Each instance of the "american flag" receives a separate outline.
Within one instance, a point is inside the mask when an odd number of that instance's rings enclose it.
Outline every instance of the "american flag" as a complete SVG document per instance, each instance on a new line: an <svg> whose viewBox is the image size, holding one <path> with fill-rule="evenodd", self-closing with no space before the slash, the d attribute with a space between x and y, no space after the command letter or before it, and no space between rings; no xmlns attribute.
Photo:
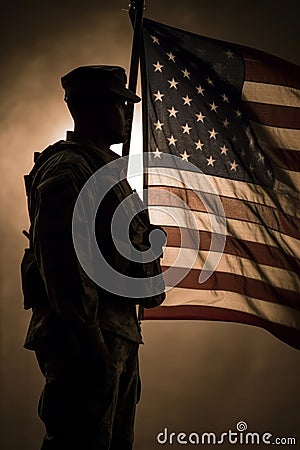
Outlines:
<svg viewBox="0 0 300 450"><path fill-rule="evenodd" d="M299 67L276 57L254 49L197 35L144 18L143 32L144 54L142 65L142 85L148 145L147 172L148 203L151 222L163 226L168 236L162 264L165 274L170 267L179 281L175 286L166 277L167 297L162 306L144 312L144 319L200 319L238 322L263 327L290 345L300 349L300 260L299 243L300 215L299 204L300 160L299 156L300 94ZM211 275L203 282L199 282L199 276L207 258L213 253L219 261ZM213 209L217 198L225 212L225 237L222 245L222 232L212 228L211 215L221 224L222 214ZM208 184L213 187L214 193L207 192L208 201L202 198ZM181 163L170 164L168 155L175 155ZM213 236L218 233L217 245L212 248ZM197 254L192 265L190 256L196 249ZM190 168L195 165L199 172Z"/></svg>

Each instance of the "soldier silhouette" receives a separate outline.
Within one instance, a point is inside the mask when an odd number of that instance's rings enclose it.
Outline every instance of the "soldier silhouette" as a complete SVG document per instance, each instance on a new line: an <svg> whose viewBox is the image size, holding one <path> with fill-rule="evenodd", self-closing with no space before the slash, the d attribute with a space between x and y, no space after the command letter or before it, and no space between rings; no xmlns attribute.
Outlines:
<svg viewBox="0 0 300 450"><path fill-rule="evenodd" d="M72 215L76 200L84 184L98 168L119 158L110 148L111 144L126 142L128 128L127 102L137 102L141 99L127 88L125 70L118 66L98 66L77 67L61 79L67 105L74 120L74 132L67 132L66 141L59 141L35 156L35 166L25 178L31 227L29 232L30 248L26 250L21 266L25 309L32 308L32 316L24 347L35 352L41 370L45 378L45 384L38 407L39 415L45 425L46 431L41 450L77 450L129 450L133 447L135 410L140 394L140 380L138 366L138 349L143 340L136 312L136 303L149 307L157 306L164 300L164 293L156 297L140 300L119 296L103 289L91 280L80 265L75 252L72 239ZM112 216L121 199L112 188L100 205L96 219L96 233L99 246L108 263L130 276L136 276L137 267L124 258L117 257L110 230ZM133 192L125 179L122 184L124 198ZM140 239L144 240L154 227L145 220L146 231ZM159 258L155 270L160 271Z"/></svg>

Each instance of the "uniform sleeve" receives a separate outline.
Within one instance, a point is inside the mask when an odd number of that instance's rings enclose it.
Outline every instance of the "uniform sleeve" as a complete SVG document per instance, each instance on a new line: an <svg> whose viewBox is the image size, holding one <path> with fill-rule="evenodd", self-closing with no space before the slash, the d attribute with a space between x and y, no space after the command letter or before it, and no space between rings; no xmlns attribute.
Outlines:
<svg viewBox="0 0 300 450"><path fill-rule="evenodd" d="M36 198L36 204L33 228L33 243L37 261L47 292L52 309L69 336L71 337L72 343L83 351L91 352L95 356L98 351L102 353L103 339L97 320L99 301L96 286L83 270L78 260L74 249L72 237L72 221L73 209L78 195L82 186L82 182L87 176L86 170L82 165L71 163L65 164L61 162L53 166L56 168L46 172L37 187Z"/></svg>

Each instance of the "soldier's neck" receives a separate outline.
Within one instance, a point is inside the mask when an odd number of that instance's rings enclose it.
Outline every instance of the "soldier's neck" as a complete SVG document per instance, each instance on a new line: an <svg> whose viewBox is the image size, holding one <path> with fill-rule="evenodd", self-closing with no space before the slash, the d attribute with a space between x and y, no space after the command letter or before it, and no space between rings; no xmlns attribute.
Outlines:
<svg viewBox="0 0 300 450"><path fill-rule="evenodd" d="M74 129L74 133L77 139L83 142L91 142L98 147L102 149L105 149L110 147L111 143L108 139L107 140L104 133L102 134L98 132L93 132L83 127L77 126L75 124Z"/></svg>

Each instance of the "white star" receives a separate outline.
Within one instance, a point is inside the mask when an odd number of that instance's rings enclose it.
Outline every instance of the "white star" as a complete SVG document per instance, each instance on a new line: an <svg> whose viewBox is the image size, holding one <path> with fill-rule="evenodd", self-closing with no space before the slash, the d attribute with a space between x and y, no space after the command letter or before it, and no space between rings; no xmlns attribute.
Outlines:
<svg viewBox="0 0 300 450"><path fill-rule="evenodd" d="M174 145L175 147L175 141L176 143L177 139L176 140L172 134L170 138L166 138L169 140L169 145Z"/></svg>
<svg viewBox="0 0 300 450"><path fill-rule="evenodd" d="M177 109L176 111L173 105L171 109L168 109L169 114L170 112L169 117L173 117L172 116L176 118L177 118L176 113L177 115L178 111Z"/></svg>
<svg viewBox="0 0 300 450"><path fill-rule="evenodd" d="M160 158L161 160L161 154L164 152L160 151L158 150L160 149L156 148L155 152L151 152L154 154L154 158Z"/></svg>
<svg viewBox="0 0 300 450"><path fill-rule="evenodd" d="M190 72L188 72L188 71L186 68L183 70L180 71L183 73L183 76L189 79L190 79Z"/></svg>
<svg viewBox="0 0 300 450"><path fill-rule="evenodd" d="M149 36L153 39L153 43L158 43L156 44L160 45L159 42L158 38L155 36Z"/></svg>
<svg viewBox="0 0 300 450"><path fill-rule="evenodd" d="M197 120L197 122L200 121L203 123L204 123L204 120L203 120L206 116L203 115L202 112L199 112L199 114L196 114Z"/></svg>
<svg viewBox="0 0 300 450"><path fill-rule="evenodd" d="M254 140L252 136L250 134L249 139L249 146L254 146Z"/></svg>
<svg viewBox="0 0 300 450"><path fill-rule="evenodd" d="M230 162L231 167L230 170L234 170L236 172L238 165L235 160L231 163Z"/></svg>
<svg viewBox="0 0 300 450"><path fill-rule="evenodd" d="M162 69L164 66L160 64L160 63L158 60L156 64L153 64L153 65L155 69L154 71L156 71L154 72L158 71L162 73Z"/></svg>
<svg viewBox="0 0 300 450"><path fill-rule="evenodd" d="M211 166L209 165L214 166L214 162L217 160L213 159L212 155L210 155L210 158L206 158L207 162L208 161L207 165L209 166Z"/></svg>
<svg viewBox="0 0 300 450"><path fill-rule="evenodd" d="M170 83L170 88L174 88L177 89L177 86L178 82L174 80L174 78L171 79L173 80L168 80L168 83Z"/></svg>
<svg viewBox="0 0 300 450"><path fill-rule="evenodd" d="M225 145L225 144L221 147L222 146L219 147L221 151L221 154L227 155L228 149Z"/></svg>
<svg viewBox="0 0 300 450"><path fill-rule="evenodd" d="M190 130L193 129L187 125L189 124L187 123L183 126L180 127L183 128L183 134L185 133L190 134Z"/></svg>
<svg viewBox="0 0 300 450"><path fill-rule="evenodd" d="M218 107L214 102L210 104L209 104L211 108L211 111L215 111L216 112Z"/></svg>
<svg viewBox="0 0 300 450"><path fill-rule="evenodd" d="M166 53L169 58L169 60L172 60L175 64L175 57L172 53L171 51L168 53Z"/></svg>
<svg viewBox="0 0 300 450"><path fill-rule="evenodd" d="M229 99L227 95L224 93L220 96L223 98L223 102L225 102L229 103Z"/></svg>
<svg viewBox="0 0 300 450"><path fill-rule="evenodd" d="M154 93L155 99L155 101L161 101L162 103L162 97L165 95L161 93L160 92L158 89L157 93Z"/></svg>
<svg viewBox="0 0 300 450"><path fill-rule="evenodd" d="M208 131L210 134L210 140L211 138L216 139L216 135L219 133L217 132L213 129L210 131L209 129Z"/></svg>
<svg viewBox="0 0 300 450"><path fill-rule="evenodd" d="M196 145L196 150L198 150L198 149L202 151L202 147L204 146L203 142L202 144L199 138L198 142L193 143Z"/></svg>
<svg viewBox="0 0 300 450"><path fill-rule="evenodd" d="M208 84L212 85L213 87L214 85L214 84L212 80L208 77L206 79Z"/></svg>
<svg viewBox="0 0 300 450"><path fill-rule="evenodd" d="M162 130L162 125L163 127L164 123L161 123L158 119L156 123L153 123L154 126L155 124L156 130Z"/></svg>
<svg viewBox="0 0 300 450"><path fill-rule="evenodd" d="M235 109L236 117L240 117L239 118L243 115L242 114L238 108L236 111Z"/></svg>
<svg viewBox="0 0 300 450"><path fill-rule="evenodd" d="M197 88L196 86L197 92L197 94L201 94L203 97L204 95L205 88L204 90L200 84Z"/></svg>
<svg viewBox="0 0 300 450"><path fill-rule="evenodd" d="M233 143L234 142L237 142L237 138L235 134L232 138Z"/></svg>
<svg viewBox="0 0 300 450"><path fill-rule="evenodd" d="M184 101L184 105L192 106L190 104L192 100L192 98L191 100L187 94L186 97L182 97L182 98Z"/></svg>
<svg viewBox="0 0 300 450"><path fill-rule="evenodd" d="M221 125L225 128L227 128L230 123L226 117L224 121L222 121L223 125Z"/></svg>
<svg viewBox="0 0 300 450"><path fill-rule="evenodd" d="M215 63L213 66L214 70L219 74L222 74L224 71L224 64L222 63Z"/></svg>
<svg viewBox="0 0 300 450"><path fill-rule="evenodd" d="M188 161L188 159L190 156L190 154L189 156L185 150L183 154L179 154L182 156L182 160Z"/></svg>
<svg viewBox="0 0 300 450"><path fill-rule="evenodd" d="M264 163L265 156L261 153L259 153L258 156L258 161Z"/></svg>
<svg viewBox="0 0 300 450"><path fill-rule="evenodd" d="M233 59L234 57L234 53L229 50L228 49L225 53L228 59Z"/></svg>

